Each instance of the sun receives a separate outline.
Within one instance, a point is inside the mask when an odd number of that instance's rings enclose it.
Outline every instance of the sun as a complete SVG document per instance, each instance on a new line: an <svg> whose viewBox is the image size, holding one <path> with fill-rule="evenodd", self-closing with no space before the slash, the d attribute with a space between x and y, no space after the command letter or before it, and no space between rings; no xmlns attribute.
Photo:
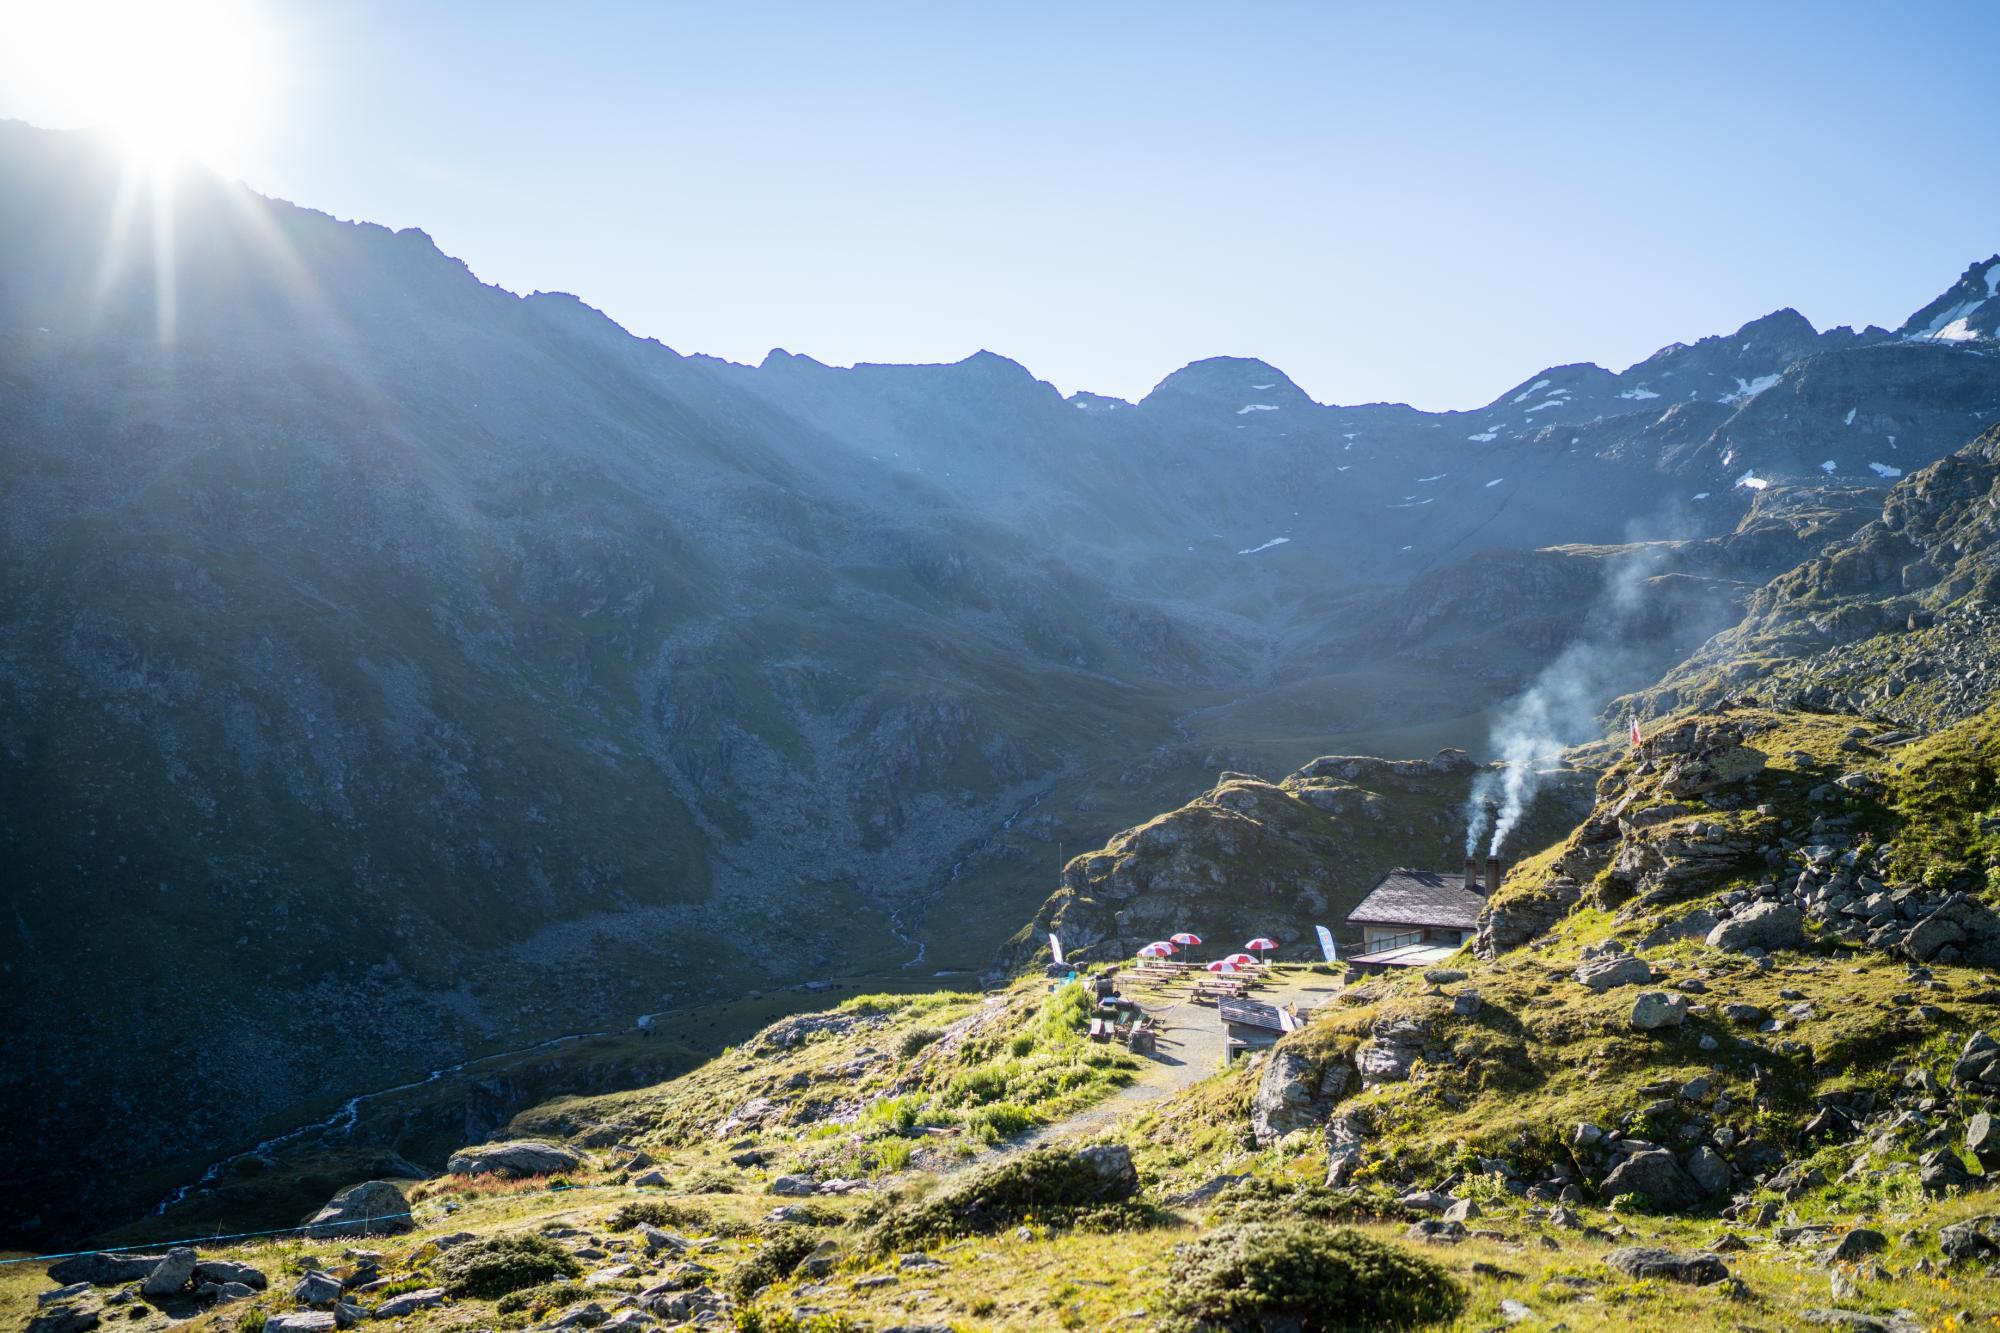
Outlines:
<svg viewBox="0 0 2000 1333"><path fill-rule="evenodd" d="M242 147L266 92L270 59L263 45L260 7L248 0L60 0L18 3L0 0L0 37L15 48L9 66L21 66L72 121L107 131L134 156L158 165L185 156L227 169Z"/></svg>

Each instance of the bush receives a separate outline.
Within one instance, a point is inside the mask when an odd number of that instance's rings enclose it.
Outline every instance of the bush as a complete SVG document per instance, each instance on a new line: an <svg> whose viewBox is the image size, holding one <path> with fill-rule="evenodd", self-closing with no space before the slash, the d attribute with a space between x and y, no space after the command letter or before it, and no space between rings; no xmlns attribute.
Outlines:
<svg viewBox="0 0 2000 1333"><path fill-rule="evenodd" d="M906 1033L901 1040L898 1050L901 1058L906 1059L912 1057L929 1045L940 1039L943 1035L942 1030L927 1028L919 1028Z"/></svg>
<svg viewBox="0 0 2000 1333"><path fill-rule="evenodd" d="M854 1323L847 1315L836 1312L821 1313L802 1316L780 1310L768 1310L755 1306L741 1306L732 1313L732 1327L736 1333L865 1333L864 1326Z"/></svg>
<svg viewBox="0 0 2000 1333"><path fill-rule="evenodd" d="M914 1152L914 1144L906 1139L889 1139L878 1142L873 1149L873 1157L870 1169L877 1174L891 1174L906 1168Z"/></svg>
<svg viewBox="0 0 2000 1333"><path fill-rule="evenodd" d="M1011 1102L1000 1102L979 1107L964 1114L961 1119L968 1132L981 1143L994 1144L1042 1123L1042 1118L1026 1108Z"/></svg>
<svg viewBox="0 0 2000 1333"><path fill-rule="evenodd" d="M563 1282L514 1291L500 1298L495 1307L498 1314L507 1315L525 1311L538 1319L550 1312L577 1301L602 1293L579 1282Z"/></svg>
<svg viewBox="0 0 2000 1333"><path fill-rule="evenodd" d="M706 1218L700 1211L666 1201L649 1199L627 1202L614 1211L606 1223L609 1230L620 1232L630 1230L641 1224L677 1231L706 1228Z"/></svg>
<svg viewBox="0 0 2000 1333"><path fill-rule="evenodd" d="M1211 1224L1263 1222L1279 1215L1287 1220L1333 1223L1406 1219L1412 1215L1401 1205L1396 1192L1382 1186L1335 1189L1316 1184L1298 1184L1276 1181L1263 1177L1253 1177L1226 1188L1211 1205L1208 1216Z"/></svg>
<svg viewBox="0 0 2000 1333"><path fill-rule="evenodd" d="M1104 1177L1075 1152L1055 1146L1033 1150L985 1169L925 1200L891 1209L877 1222L869 1242L879 1252L920 1249L938 1241L974 1234L990 1234L1018 1224L1032 1213L1038 1220L1063 1225L1085 1225L1092 1214L1107 1213L1107 1223L1117 1229L1148 1224L1159 1216L1150 1208L1128 1204L1130 1189L1109 1188Z"/></svg>
<svg viewBox="0 0 2000 1333"><path fill-rule="evenodd" d="M737 1302L747 1302L766 1287L790 1275L820 1242L809 1233L788 1230L774 1236L751 1257L731 1272L725 1283L726 1290Z"/></svg>
<svg viewBox="0 0 2000 1333"><path fill-rule="evenodd" d="M444 1252L435 1263L444 1289L450 1296L495 1299L523 1289L583 1275L577 1260L553 1241L533 1235L499 1235L468 1241Z"/></svg>
<svg viewBox="0 0 2000 1333"><path fill-rule="evenodd" d="M1426 1258L1350 1231L1288 1221L1220 1228L1193 1242L1177 1246L1166 1284L1167 1329L1256 1333L1281 1321L1306 1333L1338 1333L1342 1330L1411 1329L1456 1318L1465 1305L1464 1292L1443 1269Z"/></svg>

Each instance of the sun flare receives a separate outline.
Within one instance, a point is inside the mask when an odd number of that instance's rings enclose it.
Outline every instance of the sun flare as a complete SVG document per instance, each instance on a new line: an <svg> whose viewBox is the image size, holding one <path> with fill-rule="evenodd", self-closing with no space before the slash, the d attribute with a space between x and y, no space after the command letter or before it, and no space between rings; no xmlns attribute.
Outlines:
<svg viewBox="0 0 2000 1333"><path fill-rule="evenodd" d="M259 8L248 0L67 0L63 3L0 4L0 30L31 76L66 107L73 120L108 132L137 157L158 164L185 155L222 168L232 165L265 101L270 60L262 46Z"/></svg>

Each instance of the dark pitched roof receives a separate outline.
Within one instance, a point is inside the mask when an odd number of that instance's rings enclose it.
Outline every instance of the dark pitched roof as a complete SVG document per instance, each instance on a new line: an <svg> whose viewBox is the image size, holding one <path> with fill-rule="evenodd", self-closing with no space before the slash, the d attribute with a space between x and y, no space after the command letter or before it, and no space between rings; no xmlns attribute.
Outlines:
<svg viewBox="0 0 2000 1333"><path fill-rule="evenodd" d="M1400 867L1387 873L1346 919L1351 923L1472 929L1485 902L1483 896L1465 889L1462 876Z"/></svg>

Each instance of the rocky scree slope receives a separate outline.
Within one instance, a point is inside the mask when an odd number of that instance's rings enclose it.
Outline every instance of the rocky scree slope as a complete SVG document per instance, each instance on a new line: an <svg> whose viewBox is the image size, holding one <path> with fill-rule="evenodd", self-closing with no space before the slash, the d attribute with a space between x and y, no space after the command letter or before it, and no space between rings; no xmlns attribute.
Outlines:
<svg viewBox="0 0 2000 1333"><path fill-rule="evenodd" d="M2000 507L2000 427L1995 427L1954 453L1900 481L1884 498L1877 516L1755 592L1740 623L1716 636L1636 700L1645 709L1705 706L1732 695L1795 706L1867 713L1922 731L1969 716L1985 706L1994 690L1996 577L1996 507Z"/></svg>

